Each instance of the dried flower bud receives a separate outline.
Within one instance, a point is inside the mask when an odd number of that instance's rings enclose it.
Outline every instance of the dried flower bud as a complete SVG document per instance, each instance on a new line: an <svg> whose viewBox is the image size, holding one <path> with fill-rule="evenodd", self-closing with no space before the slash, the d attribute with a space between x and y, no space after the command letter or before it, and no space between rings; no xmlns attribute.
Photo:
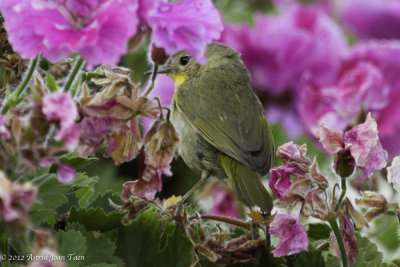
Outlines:
<svg viewBox="0 0 400 267"><path fill-rule="evenodd" d="M154 63L154 64L158 65L162 65L167 61L168 57L168 56L165 51L164 48L160 48L156 46L153 44L151 48L151 59Z"/></svg>
<svg viewBox="0 0 400 267"><path fill-rule="evenodd" d="M336 173L341 177L347 177L351 175L354 171L355 167L354 164L354 160L351 155L349 150L345 150L344 152L340 151L334 155L334 166L333 166Z"/></svg>

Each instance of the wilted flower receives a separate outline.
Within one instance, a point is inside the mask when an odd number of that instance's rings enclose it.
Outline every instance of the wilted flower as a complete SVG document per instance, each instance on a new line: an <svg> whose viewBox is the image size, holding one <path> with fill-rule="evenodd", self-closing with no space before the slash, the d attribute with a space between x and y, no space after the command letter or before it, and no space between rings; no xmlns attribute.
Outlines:
<svg viewBox="0 0 400 267"><path fill-rule="evenodd" d="M213 5L211 0L185 0L173 3L167 3L161 0L154 1L140 0L139 14L143 23L148 25L152 29L151 40L157 47L164 48L167 54L171 55L180 50L185 50L198 61L204 63L205 59L203 55L206 45L214 40L218 40L223 27L221 18L217 10Z"/></svg>
<svg viewBox="0 0 400 267"><path fill-rule="evenodd" d="M291 214L277 213L275 216L273 221L270 226L269 233L279 238L280 238L280 242L276 248L272 252L275 257L280 257L290 255L304 251L308 251L308 239L307 234L303 225L301 225L299 218Z"/></svg>
<svg viewBox="0 0 400 267"><path fill-rule="evenodd" d="M71 52L78 52L88 62L89 66L101 64L115 65L119 61L119 57L126 52L126 44L129 38L136 33L138 22L136 14L138 6L137 1L121 0L117 1L107 0L97 0L89 2L84 0L66 1L50 1L46 0L34 1L12 1L6 0L0 2L0 8L5 20L5 27L9 34L9 40L15 51L24 57L31 58L39 54L43 54L48 59L53 62L68 57Z"/></svg>
<svg viewBox="0 0 400 267"><path fill-rule="evenodd" d="M3 116L1 114L0 117L0 134L3 138L8 139L12 136L11 135L7 127L6 126L5 120Z"/></svg>
<svg viewBox="0 0 400 267"><path fill-rule="evenodd" d="M58 165L57 166L57 170L56 174L59 182L63 183L64 184L68 184L72 183L75 177L76 170L71 167L61 163L57 158L53 157L49 157L42 159L39 163L40 166L45 167L54 164Z"/></svg>
<svg viewBox="0 0 400 267"><path fill-rule="evenodd" d="M321 144L326 151L331 154L339 153L346 154L348 150L354 161L353 165L362 169L364 176L368 177L371 175L372 171L384 168L386 165L388 157L387 151L383 149L379 140L376 120L372 118L370 113L369 113L365 122L358 125L346 132L335 129L331 130L322 125L318 134Z"/></svg>
<svg viewBox="0 0 400 267"><path fill-rule="evenodd" d="M36 201L37 189L30 183L18 184L14 182L9 181L5 176L4 172L0 171L0 214L2 218L5 222L13 222L17 220L25 221L30 207Z"/></svg>
<svg viewBox="0 0 400 267"><path fill-rule="evenodd" d="M353 225L348 216L348 215L345 214L339 218L340 225L339 227L340 232L348 259L349 262L355 262L357 258L358 254L358 243L354 230ZM330 248L329 248L332 253L338 257L340 257L340 253L337 241L334 234L332 233L331 232L330 241Z"/></svg>
<svg viewBox="0 0 400 267"><path fill-rule="evenodd" d="M371 191L364 191L363 194L363 198L356 198L355 201L357 205L359 205L372 208L364 215L368 222L387 211L387 209L392 207L394 208L398 208L399 204L395 202L387 202L386 198L382 195Z"/></svg>
<svg viewBox="0 0 400 267"><path fill-rule="evenodd" d="M374 38L385 39L400 39L400 33L398 29L400 28L400 3L396 0L348 0L343 2L340 8L341 18L343 23L356 37L364 39Z"/></svg>
<svg viewBox="0 0 400 267"><path fill-rule="evenodd" d="M42 103L42 111L48 121L54 121L58 123L58 127L59 129L55 139L59 141L62 140L65 146L68 150L73 150L77 145L79 141L80 134L79 129L74 122L78 115L78 112L75 104L70 94L66 93L57 92L53 93L47 93L43 96Z"/></svg>
<svg viewBox="0 0 400 267"><path fill-rule="evenodd" d="M388 182L392 183L394 188L395 189L400 192L400 156L397 156L392 160L391 165L392 166L387 167L387 176Z"/></svg>

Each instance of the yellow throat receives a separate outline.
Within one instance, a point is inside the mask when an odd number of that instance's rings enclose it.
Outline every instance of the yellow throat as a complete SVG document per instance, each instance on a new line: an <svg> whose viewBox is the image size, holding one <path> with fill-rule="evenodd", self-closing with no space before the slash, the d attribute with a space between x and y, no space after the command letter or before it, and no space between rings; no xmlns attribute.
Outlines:
<svg viewBox="0 0 400 267"><path fill-rule="evenodd" d="M176 89L178 87L184 82L188 79L188 76L177 74L169 74L169 75L174 81Z"/></svg>

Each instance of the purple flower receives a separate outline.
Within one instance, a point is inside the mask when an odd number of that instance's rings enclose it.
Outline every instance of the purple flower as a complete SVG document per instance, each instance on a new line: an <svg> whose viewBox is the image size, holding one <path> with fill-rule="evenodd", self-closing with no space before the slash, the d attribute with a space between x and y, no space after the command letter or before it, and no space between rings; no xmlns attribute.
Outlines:
<svg viewBox="0 0 400 267"><path fill-rule="evenodd" d="M77 171L69 166L62 164L57 158L53 157L48 157L43 159L39 162L39 166L45 167L54 164L56 164L58 167L56 174L59 182L63 183L64 184L69 184L73 182L76 172Z"/></svg>
<svg viewBox="0 0 400 267"><path fill-rule="evenodd" d="M269 185L276 198L281 198L285 196L287 191L288 191L292 184L291 180L290 179L290 175L293 174L294 170L293 168L289 167L285 164L286 165L279 166L272 169L271 170L271 175L269 181Z"/></svg>
<svg viewBox="0 0 400 267"><path fill-rule="evenodd" d="M12 136L11 135L7 127L6 128L6 123L4 118L1 114L0 117L0 134L3 138L8 139Z"/></svg>
<svg viewBox="0 0 400 267"><path fill-rule="evenodd" d="M44 94L42 101L42 111L48 121L54 121L58 123L58 132L55 138L57 141L63 140L65 147L69 150L73 150L78 144L80 136L80 132L78 127L74 122L78 115L77 108L72 98L69 93L65 93L55 92L57 93Z"/></svg>
<svg viewBox="0 0 400 267"><path fill-rule="evenodd" d="M234 218L240 218L240 214L238 206L232 190L224 184L218 181L212 184L212 188L208 188L211 190L212 205L209 211L212 214L222 215Z"/></svg>
<svg viewBox="0 0 400 267"><path fill-rule="evenodd" d="M396 0L348 0L343 2L341 17L344 24L348 29L358 37L364 39L374 38L383 39L400 39L400 2Z"/></svg>
<svg viewBox="0 0 400 267"><path fill-rule="evenodd" d="M304 130L298 127L297 101L297 95L301 80L308 77L313 77L318 84L326 84L334 81L340 66L340 56L345 53L346 45L346 40L339 28L331 19L318 8L300 6L282 11L280 15L259 15L255 16L254 29L244 25L226 25L221 40L228 45L241 52L243 60L252 77L252 86L263 93L260 99L265 100L267 116L272 123L281 123L287 132L293 136L298 135Z"/></svg>
<svg viewBox="0 0 400 267"><path fill-rule="evenodd" d="M19 184L10 181L6 178L4 173L0 171L0 214L3 220L7 222L11 222L20 219L25 219L29 210L30 206L35 202L37 193L37 188L29 183Z"/></svg>
<svg viewBox="0 0 400 267"><path fill-rule="evenodd" d="M121 194L121 199L124 203L128 203L131 196L140 197L148 199L154 199L156 192L160 192L162 188L162 184L160 176L157 171L158 170L152 169L147 169L147 171L152 171L144 175L147 177L148 181L140 178L136 180L127 182L123 186L123 190Z"/></svg>
<svg viewBox="0 0 400 267"><path fill-rule="evenodd" d="M301 225L300 220L294 216L290 214L279 213L275 215L274 220L270 226L269 233L276 236L276 237L280 238L280 242L276 248L272 252L275 257L280 257L290 255L304 251L308 251L308 238L305 229L303 225Z"/></svg>
<svg viewBox="0 0 400 267"><path fill-rule="evenodd" d="M391 166L387 168L387 176L388 182L392 183L394 188L395 189L400 192L400 156L396 156L392 161Z"/></svg>
<svg viewBox="0 0 400 267"><path fill-rule="evenodd" d="M92 1L82 0L65 1L33 0L5 0L0 2L0 8L5 20L5 27L9 35L9 40L15 51L24 57L29 58L42 54L53 63L68 56L72 52L78 52L88 63L89 67L101 64L116 65L121 55L126 52L126 44L129 38L135 34L138 21L136 14L138 5L137 1L121 0L96 0Z"/></svg>
<svg viewBox="0 0 400 267"><path fill-rule="evenodd" d="M365 177L369 177L372 173L372 171L381 169L385 167L388 159L388 154L386 150L384 150L379 140L376 120L372 118L370 113L369 113L365 122L354 127L346 132L335 129L332 130L322 125L319 132L320 141L324 149L330 154L334 154L339 152L344 153L348 150L354 161L354 165L362 169Z"/></svg>
<svg viewBox="0 0 400 267"><path fill-rule="evenodd" d="M142 19L144 23L150 26L152 30L151 41L158 47L164 48L167 53L171 55L180 50L185 50L199 62L204 63L206 59L203 55L206 45L214 40L218 40L223 27L221 18L217 10L213 5L211 0L185 0L170 4L160 0L156 1L142 0L139 11L139 15Z"/></svg>

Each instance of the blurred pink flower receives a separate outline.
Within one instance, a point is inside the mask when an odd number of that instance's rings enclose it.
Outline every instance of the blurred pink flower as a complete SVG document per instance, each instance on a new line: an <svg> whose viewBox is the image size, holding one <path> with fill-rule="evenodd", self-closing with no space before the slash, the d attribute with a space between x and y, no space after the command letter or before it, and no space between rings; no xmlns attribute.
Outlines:
<svg viewBox="0 0 400 267"><path fill-rule="evenodd" d="M92 1L82 0L65 1L33 0L5 0L0 2L0 8L5 20L5 27L9 35L9 40L15 51L24 57L29 58L42 54L53 63L63 58L68 57L71 52L78 52L88 63L89 67L101 64L105 64L113 66L117 64L121 55L127 52L126 44L130 37L136 33L137 27L139 21L136 15L138 5L137 1L125 0L96 0Z"/></svg>
<svg viewBox="0 0 400 267"><path fill-rule="evenodd" d="M234 218L240 218L240 215L238 206L232 190L224 184L218 182L213 186L211 194L212 200L212 205L209 211L212 214L222 215Z"/></svg>
<svg viewBox="0 0 400 267"><path fill-rule="evenodd" d="M7 222L11 222L20 219L24 219L28 212L32 204L36 201L37 189L30 183L19 184L10 181L6 178L4 173L0 171L0 214L3 220Z"/></svg>
<svg viewBox="0 0 400 267"><path fill-rule="evenodd" d="M39 166L45 167L54 164L58 166L56 174L59 182L64 184L68 184L72 183L75 177L76 171L76 170L69 166L62 164L57 158L53 157L47 157L43 159L39 162Z"/></svg>
<svg viewBox="0 0 400 267"><path fill-rule="evenodd" d="M375 38L384 39L400 39L400 2L396 0L348 0L342 2L341 11L341 18L345 26L357 37L363 39Z"/></svg>
<svg viewBox="0 0 400 267"><path fill-rule="evenodd" d="M8 139L12 136L11 135L7 127L6 128L6 123L4 118L0 113L0 134L3 138Z"/></svg>
<svg viewBox="0 0 400 267"><path fill-rule="evenodd" d="M346 253L349 262L355 262L357 258L358 254L358 241L355 234L354 230L353 225L349 218L350 215L346 214L339 218L340 225L339 229L342 237ZM338 257L340 257L340 251L335 236L332 231L330 238L330 246L329 250Z"/></svg>
<svg viewBox="0 0 400 267"><path fill-rule="evenodd" d="M227 24L220 40L242 53L242 58L252 77L252 87L262 92L261 99L266 107L267 116L271 123L281 123L286 131L291 136L298 136L303 130L298 122L298 115L296 110L298 101L297 94L301 80L307 77L311 77L320 85L334 82L340 66L340 58L346 51L346 40L340 29L320 8L298 6L285 10L280 15L259 15L255 16L254 29L244 25Z"/></svg>
<svg viewBox="0 0 400 267"><path fill-rule="evenodd" d="M334 154L338 152L347 153L344 151L349 150L351 156L354 160L354 165L358 167L362 170L365 177L369 177L374 170L378 170L383 168L386 166L388 158L388 153L382 146L379 140L376 120L372 118L370 113L369 113L365 122L358 125L345 132L335 129L330 129L322 125L318 134L322 145L326 152L330 154Z"/></svg>
<svg viewBox="0 0 400 267"><path fill-rule="evenodd" d="M220 34L223 29L222 21L218 11L214 6L211 0L185 0L173 3L167 3L161 0L155 1L141 0L141 6L139 9L139 15L142 19L144 23L150 26L152 30L151 39L156 46L164 48L167 54L171 55L180 50L185 50L199 62L204 63L206 59L203 54L207 44L220 38Z"/></svg>
<svg viewBox="0 0 400 267"><path fill-rule="evenodd" d="M391 166L387 167L387 176L388 182L392 183L395 190L398 190L396 191L400 192L400 156L396 156L393 160L392 159Z"/></svg>
<svg viewBox="0 0 400 267"><path fill-rule="evenodd" d="M54 121L58 123L58 132L55 139L59 141L64 141L65 147L69 150L73 150L78 144L80 136L79 127L73 122L77 119L78 113L77 108L70 94L62 92L57 92L53 93L49 93L44 95L42 101L42 111L48 121Z"/></svg>
<svg viewBox="0 0 400 267"><path fill-rule="evenodd" d="M298 217L297 219L294 215L281 213L277 213L275 216L273 221L270 226L269 233L276 236L276 237L280 238L280 242L276 248L272 252L275 257L280 257L294 254L298 253L302 251L308 251L308 239L307 234L303 225L302 226Z"/></svg>

